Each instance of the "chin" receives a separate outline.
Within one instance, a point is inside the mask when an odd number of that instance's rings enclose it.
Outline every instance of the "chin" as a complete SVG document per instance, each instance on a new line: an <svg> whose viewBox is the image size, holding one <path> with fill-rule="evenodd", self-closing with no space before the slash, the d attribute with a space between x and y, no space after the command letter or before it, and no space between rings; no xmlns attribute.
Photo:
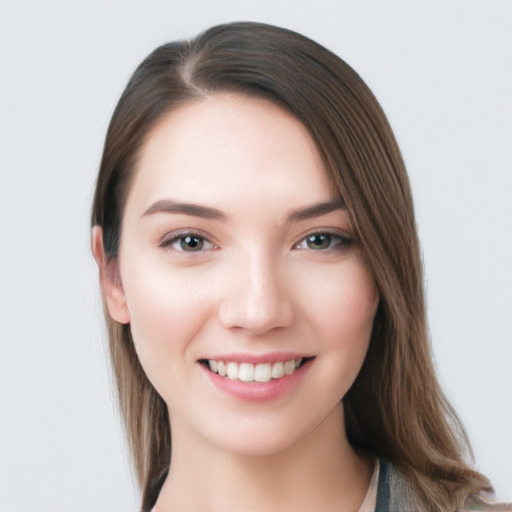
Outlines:
<svg viewBox="0 0 512 512"><path fill-rule="evenodd" d="M276 437L275 433L263 432L256 432L252 431L245 434L241 433L220 444L225 450L240 456L255 457L269 457L284 453L290 449L298 442L298 438L291 438L289 434Z"/></svg>
<svg viewBox="0 0 512 512"><path fill-rule="evenodd" d="M211 442L220 448L238 455L254 457L267 457L285 453L297 446L304 448L310 442L315 445L323 439L332 438L331 434L340 435L343 431L343 410L341 404L329 413L305 418L302 411L299 417L285 418L281 416L264 418L259 415L245 415L238 421L233 421L228 425L217 422L214 428L204 434Z"/></svg>

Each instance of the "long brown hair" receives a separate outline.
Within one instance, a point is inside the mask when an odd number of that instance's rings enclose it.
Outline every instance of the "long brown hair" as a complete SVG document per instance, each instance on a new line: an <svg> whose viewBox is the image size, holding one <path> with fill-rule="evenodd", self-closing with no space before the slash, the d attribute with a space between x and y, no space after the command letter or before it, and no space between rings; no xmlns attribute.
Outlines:
<svg viewBox="0 0 512 512"><path fill-rule="evenodd" d="M367 358L355 383L344 398L347 434L352 445L391 462L407 479L428 511L455 509L463 494L490 488L488 481L464 462L471 451L465 431L440 388L434 371L427 332L420 254L410 187L401 154L385 115L368 87L351 67L328 50L305 37L285 29L254 23L236 23L213 27L192 40L161 45L143 61L132 76L116 108L107 133L92 212L92 224L102 226L105 257L116 262L125 201L136 166L138 153L151 129L171 110L215 93L229 91L265 98L287 110L305 125L317 145L332 184L346 205L361 251L381 294ZM158 485L170 465L171 435L166 406L145 375L134 349L129 326L118 324L107 315L111 355L125 427L143 497L143 508L149 508L157 497Z"/></svg>

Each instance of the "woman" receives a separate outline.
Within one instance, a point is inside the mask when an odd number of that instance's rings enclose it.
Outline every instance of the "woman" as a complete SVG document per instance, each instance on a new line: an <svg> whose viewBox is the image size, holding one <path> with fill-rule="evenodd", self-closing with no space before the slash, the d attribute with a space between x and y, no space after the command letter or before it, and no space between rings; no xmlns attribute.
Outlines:
<svg viewBox="0 0 512 512"><path fill-rule="evenodd" d="M166 511L179 510L456 510L469 495L492 491L488 480L463 462L471 450L463 428L441 390L434 374L427 335L421 265L410 188L398 147L380 106L357 74L343 61L319 45L296 33L262 24L238 23L214 27L190 42L169 43L155 50L136 70L117 105L108 131L93 205L93 252L99 266L113 363L121 408L143 497L142 510Z"/></svg>

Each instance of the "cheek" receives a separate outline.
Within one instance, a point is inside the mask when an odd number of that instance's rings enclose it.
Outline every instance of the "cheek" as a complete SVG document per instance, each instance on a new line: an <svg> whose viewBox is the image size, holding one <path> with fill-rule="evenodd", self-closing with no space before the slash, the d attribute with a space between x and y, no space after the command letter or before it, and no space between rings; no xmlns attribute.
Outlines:
<svg viewBox="0 0 512 512"><path fill-rule="evenodd" d="M302 303L302 315L307 321L300 327L309 328L308 337L316 340L319 356L317 364L319 371L311 375L316 385L311 386L312 392L317 394L313 398L319 409L333 407L342 400L352 385L360 371L366 356L373 327L373 323L379 300L378 292L370 275L362 264L356 261L347 262L318 273L313 277L310 273L307 281L303 281L304 285L308 284L309 300ZM320 397L315 389L323 389Z"/></svg>
<svg viewBox="0 0 512 512"><path fill-rule="evenodd" d="M364 266L355 260L354 264L341 265L324 276L316 275L316 285L310 288L310 300L303 304L303 313L309 320L308 324L312 329L310 336L315 337L320 344L319 351L325 355L322 359L323 386L326 391L329 389L335 402L341 400L356 378L366 357L373 327L373 323L379 300L378 293L373 280ZM317 284L324 283L323 287Z"/></svg>
<svg viewBox="0 0 512 512"><path fill-rule="evenodd" d="M205 290L197 280L192 280L185 275L173 272L167 267L159 265L133 266L127 265L123 282L131 321L130 323L134 345L142 365L154 385L158 388L158 375L166 375L178 355L186 357L189 344L203 324L209 303Z"/></svg>
<svg viewBox="0 0 512 512"><path fill-rule="evenodd" d="M365 352L372 331L373 323L379 300L378 293L373 280L364 266L357 259L349 264L342 265L335 271L330 271L326 276L309 276L314 278L308 280L308 301L303 306L303 312L324 336L331 348L347 349L361 347Z"/></svg>

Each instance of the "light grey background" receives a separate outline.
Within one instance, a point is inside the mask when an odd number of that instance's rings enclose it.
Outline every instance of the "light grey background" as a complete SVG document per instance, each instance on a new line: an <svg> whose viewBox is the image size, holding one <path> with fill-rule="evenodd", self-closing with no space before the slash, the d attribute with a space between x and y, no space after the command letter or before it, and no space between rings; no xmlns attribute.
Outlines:
<svg viewBox="0 0 512 512"><path fill-rule="evenodd" d="M501 498L512 498L512 345L511 196L512 188L512 2L508 1L322 1L170 1L68 2L2 0L0 4L0 506L1 512L135 512L138 498L132 482L119 421L114 410L106 356L96 270L89 252L88 218L93 186L108 122L114 106L133 69L154 47L170 40L193 35L215 23L238 20L256 20L280 25L302 32L330 48L354 66L380 99L399 140L413 184L425 267L432 340L441 381L465 423L474 444L478 467L492 478Z"/></svg>

